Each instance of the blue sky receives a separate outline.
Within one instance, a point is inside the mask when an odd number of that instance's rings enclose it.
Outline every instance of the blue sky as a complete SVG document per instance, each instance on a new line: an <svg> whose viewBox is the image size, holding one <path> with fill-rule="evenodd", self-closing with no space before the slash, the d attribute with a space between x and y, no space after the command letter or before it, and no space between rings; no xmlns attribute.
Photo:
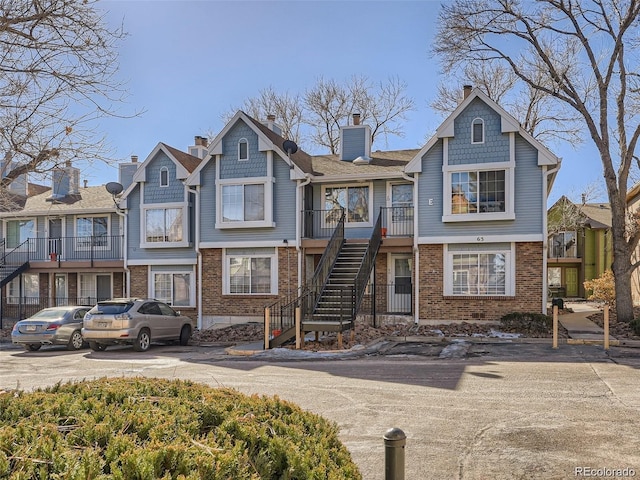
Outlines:
<svg viewBox="0 0 640 480"><path fill-rule="evenodd" d="M139 118L102 120L100 127L118 160L125 161L136 154L142 162L160 140L185 152L196 136L219 131L223 126L221 115L269 86L280 92L300 93L314 85L319 77L345 81L353 75L362 75L377 83L395 75L407 84L407 95L415 100L416 110L408 114L404 138L389 137L388 144L376 143L375 149L421 148L443 119L428 108L441 78L437 61L428 54L435 32L439 2L431 1L186 1L113 1L98 3L106 12L106 21L113 26L123 23L128 34L120 51L120 76L128 83L129 97L122 113L145 109ZM553 146L552 151L563 158L563 165L550 198L552 202L564 193L578 199L582 189L595 182L603 183L601 162L590 146L577 151L565 146ZM84 169L82 174L92 186L117 179L117 168L95 164L91 169Z"/></svg>

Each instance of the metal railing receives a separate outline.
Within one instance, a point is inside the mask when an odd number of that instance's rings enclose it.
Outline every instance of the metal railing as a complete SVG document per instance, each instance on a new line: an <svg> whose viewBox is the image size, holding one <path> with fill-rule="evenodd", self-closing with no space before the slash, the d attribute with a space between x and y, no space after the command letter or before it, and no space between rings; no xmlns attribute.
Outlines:
<svg viewBox="0 0 640 480"><path fill-rule="evenodd" d="M105 235L103 236L50 238L31 238L15 249L28 255L29 260L34 261L82 261L105 260L122 260L124 256L124 235Z"/></svg>
<svg viewBox="0 0 640 480"><path fill-rule="evenodd" d="M395 206L393 207L381 207L380 210L382 218L382 225L383 237L411 237L414 233L414 206Z"/></svg>
<svg viewBox="0 0 640 480"><path fill-rule="evenodd" d="M366 288L369 282L371 274L379 248L382 242L382 213L380 213L376 222L360 267L355 279L354 284L355 289L353 310L354 314L358 311L361 302Z"/></svg>
<svg viewBox="0 0 640 480"><path fill-rule="evenodd" d="M329 210L306 210L302 211L302 238L314 239L329 238L333 236L333 234L341 219L344 221L345 215L344 209L333 209Z"/></svg>
<svg viewBox="0 0 640 480"><path fill-rule="evenodd" d="M390 315L394 314L401 315L409 315L413 314L414 299L413 286L411 283L401 284L368 284L358 311L359 314L384 315Z"/></svg>
<svg viewBox="0 0 640 480"><path fill-rule="evenodd" d="M17 320L28 318L42 309L56 306L77 305L93 306L99 301L106 300L109 298L102 298L86 296L84 297L60 297L54 298L44 297L27 297L10 296L2 298L2 318Z"/></svg>

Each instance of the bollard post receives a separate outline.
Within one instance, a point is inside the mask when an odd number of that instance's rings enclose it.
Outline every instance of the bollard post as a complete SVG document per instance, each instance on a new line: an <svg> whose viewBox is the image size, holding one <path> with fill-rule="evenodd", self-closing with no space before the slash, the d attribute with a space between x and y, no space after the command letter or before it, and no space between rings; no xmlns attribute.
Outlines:
<svg viewBox="0 0 640 480"><path fill-rule="evenodd" d="M558 306L553 304L553 349L557 349L558 347Z"/></svg>
<svg viewBox="0 0 640 480"><path fill-rule="evenodd" d="M301 349L301 342L302 344L301 337L302 337L301 330L301 311L300 307L296 307L295 310L295 318L296 340L296 349Z"/></svg>
<svg viewBox="0 0 640 480"><path fill-rule="evenodd" d="M385 454L385 480L405 480L405 455L406 435L400 428L391 428L384 434Z"/></svg>
<svg viewBox="0 0 640 480"><path fill-rule="evenodd" d="M609 305L605 303L604 310L604 317L603 321L604 325L604 349L609 351Z"/></svg>

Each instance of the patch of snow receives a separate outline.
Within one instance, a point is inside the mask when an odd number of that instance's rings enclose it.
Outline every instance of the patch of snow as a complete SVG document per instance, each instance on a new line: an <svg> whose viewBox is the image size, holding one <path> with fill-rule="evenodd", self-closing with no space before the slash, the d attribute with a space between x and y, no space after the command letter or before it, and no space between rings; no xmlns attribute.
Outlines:
<svg viewBox="0 0 640 480"><path fill-rule="evenodd" d="M449 345L442 350L438 358L459 358L465 356L471 344L463 341L458 341Z"/></svg>
<svg viewBox="0 0 640 480"><path fill-rule="evenodd" d="M512 338L520 338L522 334L518 333L508 333L502 332L492 329L490 331L490 335L488 336L495 338L503 338L507 339Z"/></svg>
<svg viewBox="0 0 640 480"><path fill-rule="evenodd" d="M432 329L434 330L429 330L430 333L433 333L437 335L437 336L444 337L444 333L441 330L437 329Z"/></svg>

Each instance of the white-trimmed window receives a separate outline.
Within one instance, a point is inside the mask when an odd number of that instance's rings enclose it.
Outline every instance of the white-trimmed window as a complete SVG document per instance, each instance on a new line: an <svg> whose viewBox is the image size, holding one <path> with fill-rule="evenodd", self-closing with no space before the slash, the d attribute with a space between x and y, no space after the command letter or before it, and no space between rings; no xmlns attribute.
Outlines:
<svg viewBox="0 0 640 480"><path fill-rule="evenodd" d="M162 167L160 170L160 187L168 187L169 185L169 171L167 167Z"/></svg>
<svg viewBox="0 0 640 480"><path fill-rule="evenodd" d="M187 246L186 231L186 217L183 204L157 204L152 207L150 206L143 207L142 211L144 220L142 224L142 246L146 248L151 247L182 246Z"/></svg>
<svg viewBox="0 0 640 480"><path fill-rule="evenodd" d="M35 273L26 273L15 278L8 283L7 288L7 304L18 304L21 302L20 291L20 281L22 278L22 298L27 299L26 304L32 304L30 300L34 301L39 299L40 295L39 290L39 275Z"/></svg>
<svg viewBox="0 0 640 480"><path fill-rule="evenodd" d="M499 163L493 163L472 169L467 165L458 165L446 167L444 175L444 195L447 200L444 203L443 222L491 220L507 220L515 218L513 197L514 193L514 176L511 164Z"/></svg>
<svg viewBox="0 0 640 480"><path fill-rule="evenodd" d="M239 161L243 161L248 160L248 142L246 138L243 138L239 140L238 145L238 159Z"/></svg>
<svg viewBox="0 0 640 480"><path fill-rule="evenodd" d="M484 129L484 123L483 119L479 118L475 118L472 122L471 127L471 144L480 144L484 143L485 134Z"/></svg>
<svg viewBox="0 0 640 480"><path fill-rule="evenodd" d="M34 219L21 219L17 220L10 220L6 221L6 249L13 249L21 245L30 238L36 238L36 223ZM30 246L31 250L35 249L35 244Z"/></svg>
<svg viewBox="0 0 640 480"><path fill-rule="evenodd" d="M373 189L370 184L353 184L355 185L333 186L327 186L323 187L324 208L325 210L324 223L328 225L336 223L340 219L340 214L344 209L345 215L345 226L372 226L372 217L373 213L371 210Z"/></svg>
<svg viewBox="0 0 640 480"><path fill-rule="evenodd" d="M556 233L550 236L549 247L549 258L577 258L576 231L565 231Z"/></svg>
<svg viewBox="0 0 640 480"><path fill-rule="evenodd" d="M257 249L226 249L224 260L224 294L239 295L276 295L278 290L277 285L277 256L275 248L261 248Z"/></svg>
<svg viewBox="0 0 640 480"><path fill-rule="evenodd" d="M513 270L513 253L512 248L498 248L478 251L472 248L468 250L460 249L453 251L447 249L445 267L445 296L514 296L515 288L513 284L515 274Z"/></svg>
<svg viewBox="0 0 640 480"><path fill-rule="evenodd" d="M81 250L88 249L92 247L109 248L109 240L110 220L109 216L80 216L75 218L76 242L76 247Z"/></svg>
<svg viewBox="0 0 640 480"><path fill-rule="evenodd" d="M273 190L273 180L263 177L239 181L239 179L222 180L218 182L218 206L216 228L240 228L263 227L273 227L272 216L273 216L271 199Z"/></svg>
<svg viewBox="0 0 640 480"><path fill-rule="evenodd" d="M111 274L80 273L78 276L78 304L83 305L92 305L98 302L112 298L112 278Z"/></svg>
<svg viewBox="0 0 640 480"><path fill-rule="evenodd" d="M153 278L151 284L153 289L151 293L152 297L175 307L181 306L186 307L195 305L195 301L194 294L195 290L194 285L194 276L192 271L153 271L151 273Z"/></svg>

